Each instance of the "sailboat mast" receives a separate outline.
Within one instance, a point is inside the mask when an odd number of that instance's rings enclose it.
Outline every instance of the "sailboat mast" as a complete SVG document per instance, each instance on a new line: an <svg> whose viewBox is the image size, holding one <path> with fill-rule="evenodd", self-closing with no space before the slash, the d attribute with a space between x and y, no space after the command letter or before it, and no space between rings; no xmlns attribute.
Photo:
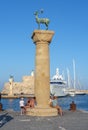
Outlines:
<svg viewBox="0 0 88 130"><path fill-rule="evenodd" d="M73 67L74 79L74 90L76 87L76 81L75 70L75 62L73 58Z"/></svg>
<svg viewBox="0 0 88 130"><path fill-rule="evenodd" d="M68 88L70 88L70 78L69 69L67 67L67 71L68 81Z"/></svg>

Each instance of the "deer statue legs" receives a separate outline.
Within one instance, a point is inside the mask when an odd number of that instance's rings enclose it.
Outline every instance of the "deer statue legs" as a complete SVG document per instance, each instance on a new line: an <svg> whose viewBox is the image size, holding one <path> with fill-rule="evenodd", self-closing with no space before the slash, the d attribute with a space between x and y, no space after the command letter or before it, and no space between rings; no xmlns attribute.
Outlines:
<svg viewBox="0 0 88 130"><path fill-rule="evenodd" d="M45 22L46 30L48 30L48 26ZM38 23L38 29L40 29L40 23Z"/></svg>

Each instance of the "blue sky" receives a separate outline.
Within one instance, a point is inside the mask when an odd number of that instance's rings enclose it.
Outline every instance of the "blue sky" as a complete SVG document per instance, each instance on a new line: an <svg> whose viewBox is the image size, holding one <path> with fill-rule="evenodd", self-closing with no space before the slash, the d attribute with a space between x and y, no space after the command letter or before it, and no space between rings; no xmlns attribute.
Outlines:
<svg viewBox="0 0 88 130"><path fill-rule="evenodd" d="M34 30L38 28L38 26L35 20L34 11L43 9L44 13L39 15L39 17L46 17L50 19L49 30L53 30L55 32L54 36L50 45L50 72L51 78L55 73L57 66L60 70L60 74L63 70L66 76L66 68L69 68L70 73L72 78L73 78L73 67L72 62L73 58L75 59L76 67L76 73L77 79L79 79L82 85L86 88L88 87L88 82L87 84L88 78L88 30L88 0L0 0L0 62L0 88L2 88L4 84L4 83L8 81L10 75L13 75L15 81L21 81L23 75L30 75L32 69L33 71L35 67L35 46L32 41L31 36ZM41 29L45 29L45 25L41 25Z"/></svg>

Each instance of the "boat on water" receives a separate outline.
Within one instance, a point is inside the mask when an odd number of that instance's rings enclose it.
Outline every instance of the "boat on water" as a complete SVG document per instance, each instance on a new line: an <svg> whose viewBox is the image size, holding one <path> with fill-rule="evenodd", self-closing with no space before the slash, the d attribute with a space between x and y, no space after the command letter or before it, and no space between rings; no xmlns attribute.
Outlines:
<svg viewBox="0 0 88 130"><path fill-rule="evenodd" d="M75 70L75 61L73 59L73 70L74 76L73 85L71 84L71 80L69 72L69 69L67 68L68 82L67 84L69 85L67 85L68 87L65 92L69 95L71 96L80 95L85 95L86 93L84 91L77 89L77 82ZM73 86L73 87L72 88L72 86Z"/></svg>
<svg viewBox="0 0 88 130"><path fill-rule="evenodd" d="M69 88L71 89L69 89L68 87L65 91L65 94L66 92L69 96L73 96L72 97L76 95L76 90L74 89Z"/></svg>
<svg viewBox="0 0 88 130"><path fill-rule="evenodd" d="M65 90L65 93L67 93L69 96L72 96L72 97L75 96L76 93L76 89L75 89L75 82L74 82L74 85L71 82L70 72L69 72L69 69L67 68L67 77L68 77L68 82L67 82L67 89ZM74 78L75 78L75 77ZM75 81L75 80L74 81Z"/></svg>
<svg viewBox="0 0 88 130"><path fill-rule="evenodd" d="M86 95L86 93L84 91L80 90L76 90L75 94L78 95Z"/></svg>
<svg viewBox="0 0 88 130"><path fill-rule="evenodd" d="M86 95L86 93L84 91L75 89L74 88L72 89L66 89L66 91L65 91L68 95L74 97L72 96L81 95Z"/></svg>
<svg viewBox="0 0 88 130"><path fill-rule="evenodd" d="M50 94L58 97L63 97L69 95L65 92L66 90L67 82L65 81L62 74L59 74L59 70L57 67L56 72L56 74L51 78L50 83Z"/></svg>

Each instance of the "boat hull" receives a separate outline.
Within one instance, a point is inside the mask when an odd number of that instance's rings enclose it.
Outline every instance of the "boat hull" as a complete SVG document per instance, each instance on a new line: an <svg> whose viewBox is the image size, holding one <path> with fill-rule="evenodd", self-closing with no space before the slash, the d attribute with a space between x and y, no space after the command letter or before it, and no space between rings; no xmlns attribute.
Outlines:
<svg viewBox="0 0 88 130"><path fill-rule="evenodd" d="M65 90L66 88L62 86L56 85L54 84L53 86L51 83L50 88L50 93L55 96L60 97L64 97L68 95L69 94L65 93Z"/></svg>

